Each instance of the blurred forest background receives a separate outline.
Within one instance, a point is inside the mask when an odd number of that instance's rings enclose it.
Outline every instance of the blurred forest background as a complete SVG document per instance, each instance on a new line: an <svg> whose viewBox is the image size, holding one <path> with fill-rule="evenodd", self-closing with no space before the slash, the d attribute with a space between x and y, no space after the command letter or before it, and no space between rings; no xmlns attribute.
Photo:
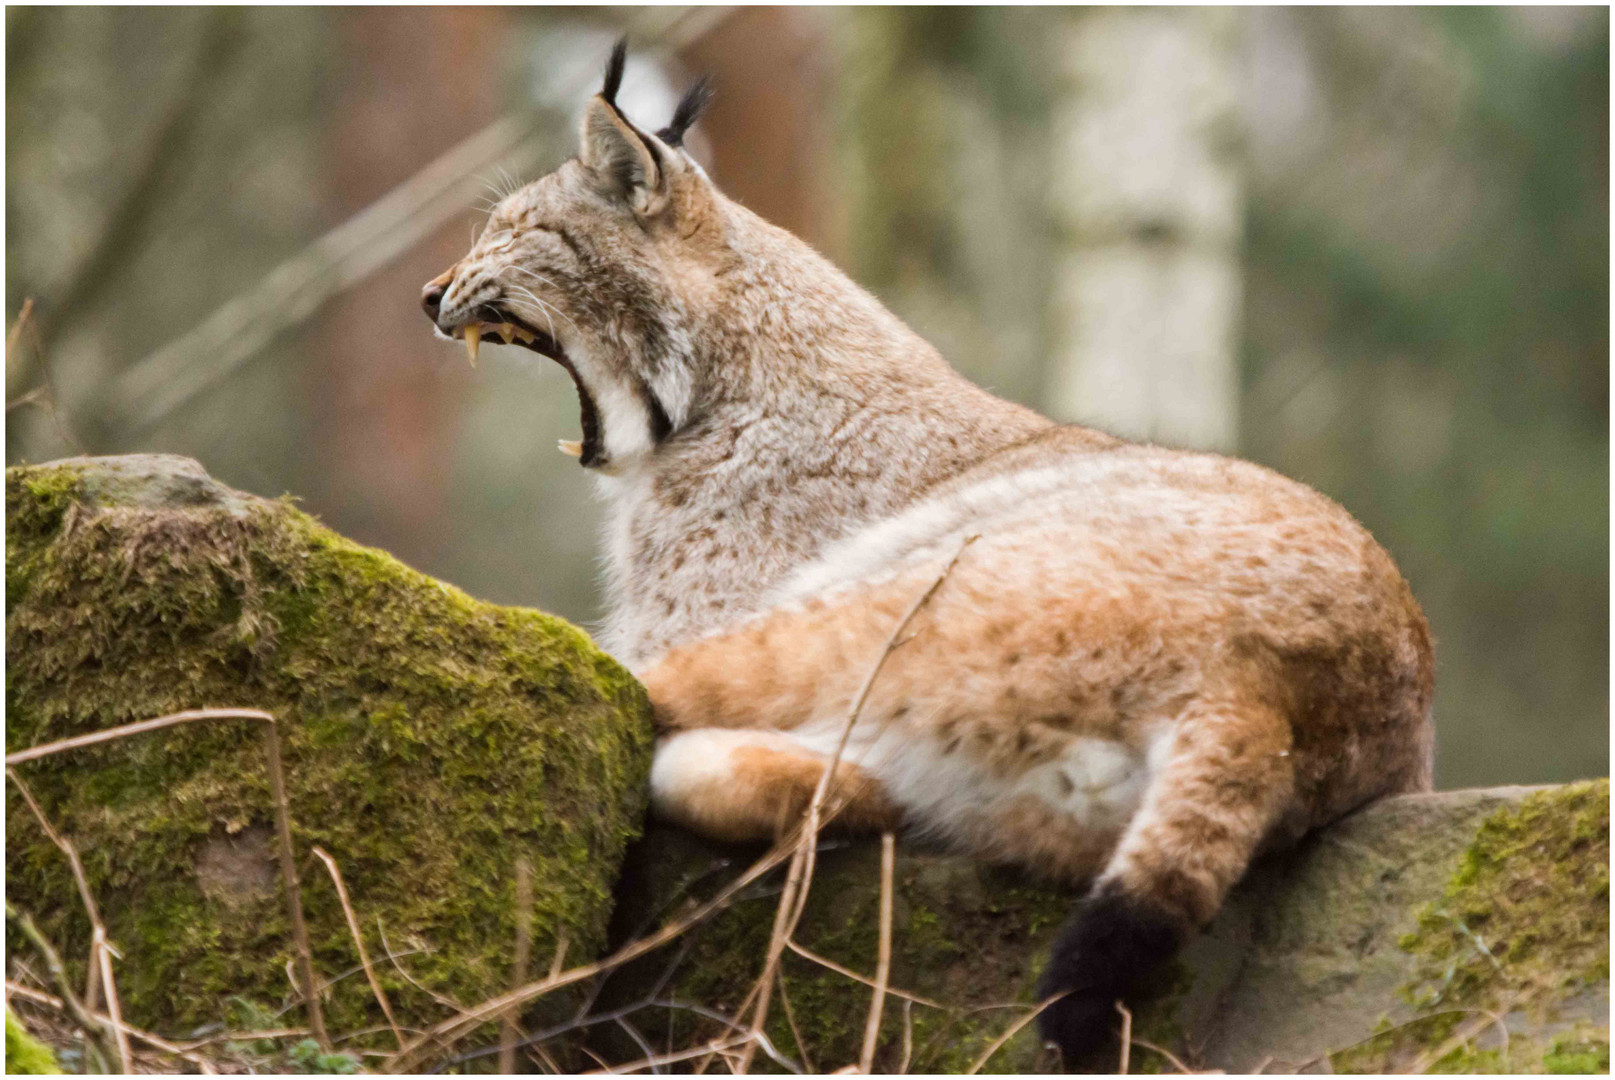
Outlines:
<svg viewBox="0 0 1615 1080"><path fill-rule="evenodd" d="M693 74L713 72L720 94L691 145L726 191L829 253L976 380L1055 415L1169 443L1230 450L1319 487L1366 523L1397 558L1432 620L1438 645L1438 782L1443 786L1561 780L1607 772L1609 620L1609 18L1608 9L513 9L8 7L6 14L7 463L90 453L161 451L195 456L224 481L268 496L290 491L331 526L490 600L549 608L588 626L599 614L593 484L554 444L576 434L577 407L567 376L520 349L488 348L480 371L432 335L416 304L421 285L462 255L493 185L538 176L574 151L573 124L615 34L629 29L636 50L622 101L645 126L658 127Z"/></svg>

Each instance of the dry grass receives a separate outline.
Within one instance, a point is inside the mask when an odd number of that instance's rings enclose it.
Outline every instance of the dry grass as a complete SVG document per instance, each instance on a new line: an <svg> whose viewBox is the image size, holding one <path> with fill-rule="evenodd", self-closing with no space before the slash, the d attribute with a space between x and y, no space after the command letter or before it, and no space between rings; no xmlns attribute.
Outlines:
<svg viewBox="0 0 1615 1080"><path fill-rule="evenodd" d="M92 928L85 997L69 984L60 955L25 913L7 907L7 916L41 955L49 984L15 956L6 994L48 1040L64 1046L82 1038L88 1067L170 1072L178 1063L205 1072L260 1070L268 1063L241 1050L256 1041L312 1037L325 1049L369 1032L349 1032L334 1041L325 1030L319 1006L316 975L301 907L278 731L273 715L253 709L198 709L54 742L6 755L7 774L43 832L66 858ZM398 1073L456 1068L497 1054L500 1072L514 1071L518 1049L545 1071L562 1071L544 1043L600 1025L614 1024L639 1046L642 1057L616 1066L595 1058L604 1072L632 1072L691 1062L698 1073L718 1062L734 1073L747 1072L758 1050L786 1071L815 1071L812 1055L792 1010L780 961L787 950L872 991L858 1062L835 1071L869 1073L875 1068L887 996L903 1001L899 1074L914 1060L913 1007L949 1010L946 1004L890 985L895 883L895 836L884 833L881 844L878 941L873 978L829 959L794 940L812 885L820 832L850 802L850 794L834 781L836 767L880 672L913 620L946 580L973 538L967 540L896 625L850 706L839 742L802 816L763 856L705 901L598 961L566 969L564 936L544 977L528 983L532 901L530 869L518 863L511 991L469 1007L422 986L404 967L377 921L384 957L402 977L448 1011L448 1017L420 1032L400 1027L363 940L360 913L354 910L336 860L318 846L312 849L331 876L365 975L388 1026L398 1049L362 1052L379 1071ZM123 1022L112 970L115 946L109 941L77 850L51 823L14 766L44 757L191 722L254 720L264 725L266 764L274 797L281 879L298 955L297 988L310 1025L220 1034L189 1042L168 1040ZM518 1025L522 1008L553 992L604 976L631 961L650 955L732 905L746 890L783 864L788 865L760 975L733 1015L663 994L687 951L687 942L647 996L626 1006L591 1015L593 992L573 1020L526 1037ZM636 1011L651 1009L683 1010L721 1025L721 1034L687 1047L655 1051L632 1021ZM1020 1012L976 1058L967 1072L978 1072L1057 997L1032 1007L1010 1002L966 1011L1000 1008ZM1179 1074L1196 1071L1168 1050L1133 1035L1131 1012L1118 1001L1122 1037L1118 1073L1130 1071L1132 1047L1148 1048ZM1413 1071L1423 1071L1458 1044L1501 1022L1499 1014L1477 1013L1443 1044L1420 1057ZM764 1032L776 988L801 1064L780 1053ZM459 1054L456 1045L489 1024L498 1025L499 1038L492 1047ZM91 993L105 996L106 1010L100 1011Z"/></svg>
<svg viewBox="0 0 1615 1080"><path fill-rule="evenodd" d="M335 859L321 847L315 846L312 850L326 867L331 877L358 953L361 964L373 994L385 1017L399 1047L404 1046L404 1038L399 1029L389 1001L373 969L358 920L352 907L346 887Z"/></svg>
<svg viewBox="0 0 1615 1080"><path fill-rule="evenodd" d="M277 722L272 714L254 708L212 708L185 711L36 746L6 755L7 776L24 791L14 765L69 751L189 723L219 720L250 720L264 723L266 766L274 799L278 856L287 910L297 948L304 1002L313 1035L323 1049L329 1050L331 1045L323 1020L313 966L312 951L304 918L290 828L290 815ZM109 961L104 957L105 931L101 927L91 943L91 970L99 968L111 1008L116 1014L117 1008ZM93 925L99 927L99 918L86 884L82 891Z"/></svg>

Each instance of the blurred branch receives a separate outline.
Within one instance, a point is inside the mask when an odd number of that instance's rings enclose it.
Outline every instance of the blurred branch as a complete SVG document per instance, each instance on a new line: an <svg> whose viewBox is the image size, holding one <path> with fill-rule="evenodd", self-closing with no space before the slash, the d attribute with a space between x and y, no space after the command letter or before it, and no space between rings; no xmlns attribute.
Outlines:
<svg viewBox="0 0 1615 1080"><path fill-rule="evenodd" d="M76 314L92 306L96 297L142 249L141 240L152 215L172 177L176 164L183 161L204 109L216 96L216 88L242 44L240 11L232 8L217 8L206 25L184 86L170 103L129 172L133 178L105 216L103 225L93 244L59 280L43 293L50 299L36 320L41 356L49 348L61 327Z"/></svg>
<svg viewBox="0 0 1615 1080"><path fill-rule="evenodd" d="M17 319L5 338L7 386L11 383L12 355L22 355L18 347L23 337L27 336L34 360L38 363L42 381L40 385L6 402L5 414L26 405L38 405L46 410L60 439L80 454L88 453L84 446L74 435L63 419L35 322L33 297L24 300Z"/></svg>
<svg viewBox="0 0 1615 1080"><path fill-rule="evenodd" d="M330 299L374 274L461 212L485 184L479 177L498 166L516 174L531 170L542 158L548 138L529 134L530 118L513 114L501 118L455 146L400 185L266 275L257 284L226 303L190 331L158 349L127 369L111 386L110 396L125 411L132 433L143 432L241 368L283 332L308 320ZM670 19L650 9L661 25L633 27L650 44L678 51L705 34L729 14L729 8L682 8Z"/></svg>

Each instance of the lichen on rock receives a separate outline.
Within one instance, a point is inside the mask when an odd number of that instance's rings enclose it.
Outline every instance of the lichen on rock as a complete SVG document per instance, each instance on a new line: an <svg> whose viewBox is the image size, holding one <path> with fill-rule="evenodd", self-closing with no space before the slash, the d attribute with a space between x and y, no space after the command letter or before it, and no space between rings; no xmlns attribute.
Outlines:
<svg viewBox="0 0 1615 1080"><path fill-rule="evenodd" d="M398 964L430 992L472 1003L508 987L515 916L514 863L525 855L533 868L533 956L548 957L564 932L572 959L586 958L603 943L622 851L641 823L651 742L648 704L638 683L570 624L539 612L488 605L326 529L288 503L233 492L186 459L138 455L7 469L7 751L204 705L268 709L281 724L294 836L318 972L335 981L325 1008L333 1031L354 1031L384 1022L363 977L347 977L358 958L330 879L308 853L317 843L338 861L373 957L379 974L405 1026L443 1018L444 1007L403 977ZM139 1025L170 1033L221 1020L231 995L267 1006L288 999L291 947L273 856L271 804L261 734L248 722L193 723L19 765L53 823L76 843L121 960L117 973L126 1016ZM90 935L65 860L8 790L7 895L71 955Z"/></svg>
<svg viewBox="0 0 1615 1080"><path fill-rule="evenodd" d="M1552 1072L1576 1069L1601 1053L1607 1069L1608 1038L1607 995L1603 1000L1602 1025L1586 1022L1587 998L1606 994L1609 975L1609 783L1603 779L1538 791L1489 815L1480 825L1439 897L1417 911L1417 925L1397 942L1417 966L1400 993L1418 1015L1331 1059L1339 1072L1399 1071L1414 1064L1438 1072Z"/></svg>

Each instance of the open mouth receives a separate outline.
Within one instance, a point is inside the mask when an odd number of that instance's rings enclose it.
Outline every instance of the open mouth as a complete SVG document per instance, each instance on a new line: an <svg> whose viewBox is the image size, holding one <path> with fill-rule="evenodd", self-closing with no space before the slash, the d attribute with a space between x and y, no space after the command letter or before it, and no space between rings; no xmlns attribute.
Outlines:
<svg viewBox="0 0 1615 1080"><path fill-rule="evenodd" d="M560 440L557 445L562 452L577 459L584 467L599 467L605 460L601 439L599 415L595 403L582 382L575 367L553 336L526 323L492 304L483 304L473 311L470 319L454 329L453 336L464 341L469 361L475 366L481 340L490 339L521 346L553 360L565 369L574 382L580 405L581 441Z"/></svg>

